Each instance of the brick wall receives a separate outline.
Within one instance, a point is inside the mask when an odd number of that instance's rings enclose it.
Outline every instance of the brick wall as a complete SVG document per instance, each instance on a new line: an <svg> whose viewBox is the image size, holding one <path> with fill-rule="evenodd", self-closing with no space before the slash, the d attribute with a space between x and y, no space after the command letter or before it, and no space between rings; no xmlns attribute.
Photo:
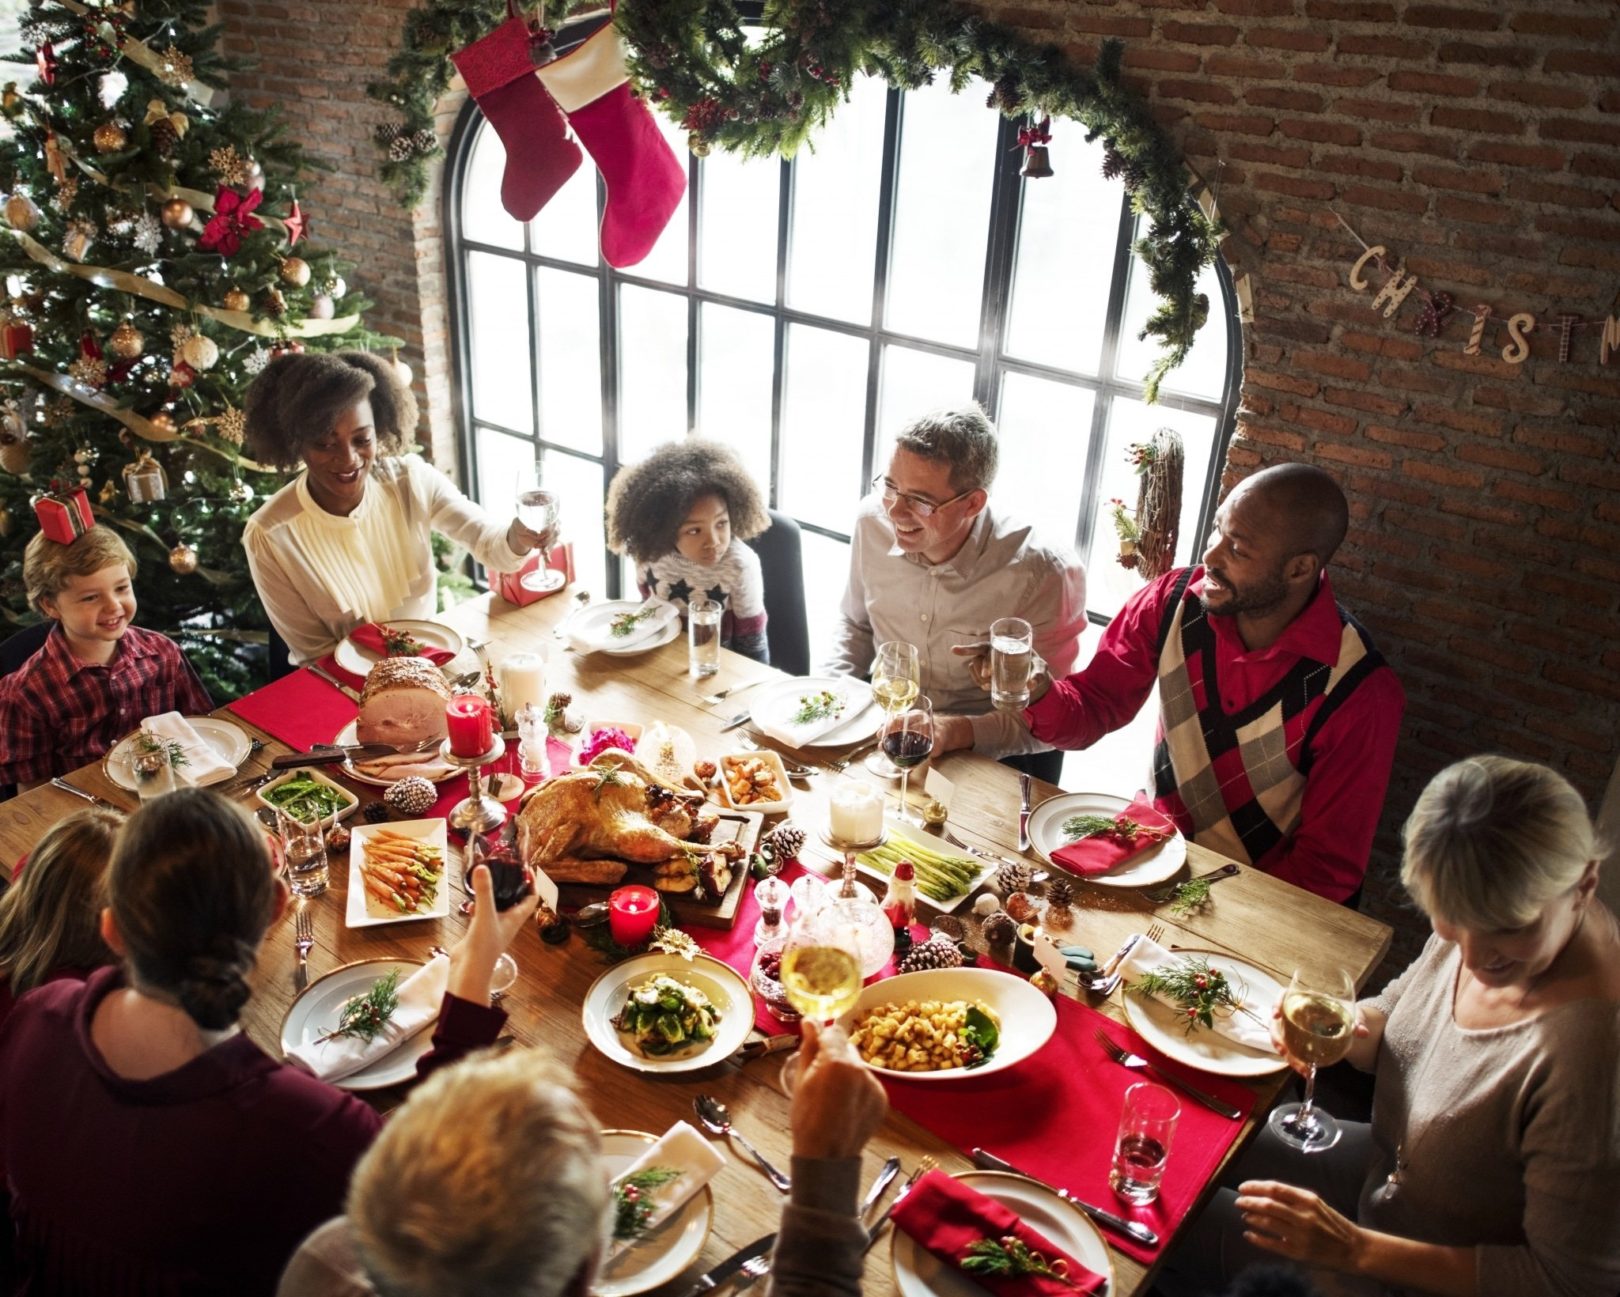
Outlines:
<svg viewBox="0 0 1620 1297"><path fill-rule="evenodd" d="M1620 753L1620 506L1620 365L1599 367L1595 331L1577 334L1570 363L1558 363L1557 315L1592 317L1617 308L1620 266L1620 12L1607 0L1135 0L989 0L977 7L1089 62L1105 35L1128 41L1127 67L1205 178L1218 179L1230 261L1253 277L1255 321L1246 331L1243 412L1227 470L1230 479L1277 460L1314 460L1339 475L1352 497L1353 531L1335 566L1335 582L1401 675L1410 700L1368 907L1416 932L1392 881L1400 822L1427 778L1450 759L1488 749L1545 761L1567 774L1595 805ZM437 194L410 218L377 183L369 130L383 111L363 98L363 85L393 50L407 4L296 5L224 0L230 49L260 59L260 72L237 80L238 94L282 103L315 152L338 168L307 196L321 236L361 262L354 279L379 300L376 322L408 339L442 461L452 447ZM1527 364L1502 363L1500 334L1480 357L1465 356L1466 314L1433 340L1414 335L1415 300L1388 322L1345 282L1359 249L1334 212L1466 310L1478 302L1539 317Z"/></svg>

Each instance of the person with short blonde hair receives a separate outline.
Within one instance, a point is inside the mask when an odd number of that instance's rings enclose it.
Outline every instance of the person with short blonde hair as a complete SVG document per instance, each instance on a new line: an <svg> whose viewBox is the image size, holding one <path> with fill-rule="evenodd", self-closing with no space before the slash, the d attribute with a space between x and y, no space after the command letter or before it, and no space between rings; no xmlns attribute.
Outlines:
<svg viewBox="0 0 1620 1297"><path fill-rule="evenodd" d="M1369 1283L1368 1292L1414 1291L1487 1297L1613 1297L1620 1288L1620 925L1596 895L1599 853L1585 805L1568 781L1547 767L1498 756L1465 759L1440 772L1421 794L1406 824L1403 878L1434 930L1420 957L1380 994L1359 1004L1350 1064L1376 1073L1371 1124L1340 1120L1340 1143L1304 1158L1265 1130L1237 1168L1236 1187L1221 1190L1170 1263L1170 1272L1207 1285L1218 1260L1226 1275L1269 1252ZM1273 1042L1297 1069L1304 1069L1274 1030Z"/></svg>
<svg viewBox="0 0 1620 1297"><path fill-rule="evenodd" d="M40 532L25 547L23 574L29 603L55 624L41 647L21 667L0 680L0 783L28 786L95 761L148 717L172 710L194 715L212 710L212 701L178 646L165 635L133 626L137 603L134 590L135 558L121 538L107 526L95 525L66 545Z"/></svg>

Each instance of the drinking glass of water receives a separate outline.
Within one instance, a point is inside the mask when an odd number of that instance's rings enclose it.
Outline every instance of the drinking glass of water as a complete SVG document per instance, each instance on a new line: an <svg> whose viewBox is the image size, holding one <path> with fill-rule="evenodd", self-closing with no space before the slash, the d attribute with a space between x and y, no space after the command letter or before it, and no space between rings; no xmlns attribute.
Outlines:
<svg viewBox="0 0 1620 1297"><path fill-rule="evenodd" d="M996 620L990 628L991 650L991 703L998 710L1021 711L1029 705L1033 653L1032 645L1033 631L1031 624L1020 618L1008 617Z"/></svg>
<svg viewBox="0 0 1620 1297"><path fill-rule="evenodd" d="M1143 1081L1132 1086L1126 1092L1109 1179L1110 1185L1119 1196L1137 1205L1149 1204L1157 1198L1180 1109L1177 1099L1169 1089Z"/></svg>
<svg viewBox="0 0 1620 1297"><path fill-rule="evenodd" d="M536 485L519 491L517 513L518 519L525 527L548 536L548 547L555 544L560 525L560 497L554 490ZM546 566L547 551L541 550L539 567L521 577L520 584L526 589L538 592L548 592L560 589L566 580L565 574Z"/></svg>
<svg viewBox="0 0 1620 1297"><path fill-rule="evenodd" d="M689 659L690 674L699 679L717 674L720 666L720 644L723 609L719 602L705 598L692 598L688 604Z"/></svg>
<svg viewBox="0 0 1620 1297"><path fill-rule="evenodd" d="M289 887L293 894L307 897L320 895L326 891L329 879L328 859L322 823L319 818L303 821L285 811L278 811L278 830L282 843Z"/></svg>

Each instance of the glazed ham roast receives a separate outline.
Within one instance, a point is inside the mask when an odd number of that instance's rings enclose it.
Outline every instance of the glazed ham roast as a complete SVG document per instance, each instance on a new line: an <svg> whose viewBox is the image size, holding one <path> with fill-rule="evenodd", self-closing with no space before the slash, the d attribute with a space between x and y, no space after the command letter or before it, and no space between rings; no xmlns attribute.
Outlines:
<svg viewBox="0 0 1620 1297"><path fill-rule="evenodd" d="M452 695L440 669L425 658L405 656L382 659L372 667L362 690L356 736L359 744L379 743L402 749L417 748L446 738L445 708Z"/></svg>
<svg viewBox="0 0 1620 1297"><path fill-rule="evenodd" d="M711 849L705 846L718 818L702 811L703 794L670 788L657 780L644 766L620 752L606 752L588 767L553 778L531 791L516 821L519 847L523 860L559 883L617 884L632 864L652 866L652 885L660 890L718 901L730 883L736 844Z"/></svg>

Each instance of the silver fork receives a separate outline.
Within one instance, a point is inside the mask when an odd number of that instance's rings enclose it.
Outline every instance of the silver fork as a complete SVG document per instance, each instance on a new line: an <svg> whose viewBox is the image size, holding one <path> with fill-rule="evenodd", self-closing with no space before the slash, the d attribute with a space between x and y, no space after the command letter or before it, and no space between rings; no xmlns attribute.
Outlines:
<svg viewBox="0 0 1620 1297"><path fill-rule="evenodd" d="M314 944L312 916L306 902L301 903L295 914L295 947L298 958L298 967L295 974L295 988L302 990L308 983L307 961Z"/></svg>
<svg viewBox="0 0 1620 1297"><path fill-rule="evenodd" d="M733 685L710 694L702 695L701 699L704 703L712 705L764 683L766 678L760 678L737 685Z"/></svg>
<svg viewBox="0 0 1620 1297"><path fill-rule="evenodd" d="M1206 881L1211 882L1237 875L1241 869L1235 862L1229 862L1219 868L1190 878L1186 882ZM1173 900L1182 884L1176 884L1158 888L1144 889L1140 894L1157 905Z"/></svg>
<svg viewBox="0 0 1620 1297"><path fill-rule="evenodd" d="M1122 1047L1099 1028L1095 1033L1095 1037L1110 1059L1129 1070L1144 1072L1180 1089L1197 1102L1229 1119L1239 1119L1242 1114L1237 1108L1185 1082L1166 1074L1149 1060Z"/></svg>
<svg viewBox="0 0 1620 1297"><path fill-rule="evenodd" d="M862 744L829 764L829 769L835 773L842 773L855 760L864 756L878 746L879 740L875 738Z"/></svg>
<svg viewBox="0 0 1620 1297"><path fill-rule="evenodd" d="M866 1250L870 1250L877 1240L895 1207L904 1199L912 1187L919 1179L937 1166L936 1159L930 1155L924 1155L889 1204L869 1229Z"/></svg>

